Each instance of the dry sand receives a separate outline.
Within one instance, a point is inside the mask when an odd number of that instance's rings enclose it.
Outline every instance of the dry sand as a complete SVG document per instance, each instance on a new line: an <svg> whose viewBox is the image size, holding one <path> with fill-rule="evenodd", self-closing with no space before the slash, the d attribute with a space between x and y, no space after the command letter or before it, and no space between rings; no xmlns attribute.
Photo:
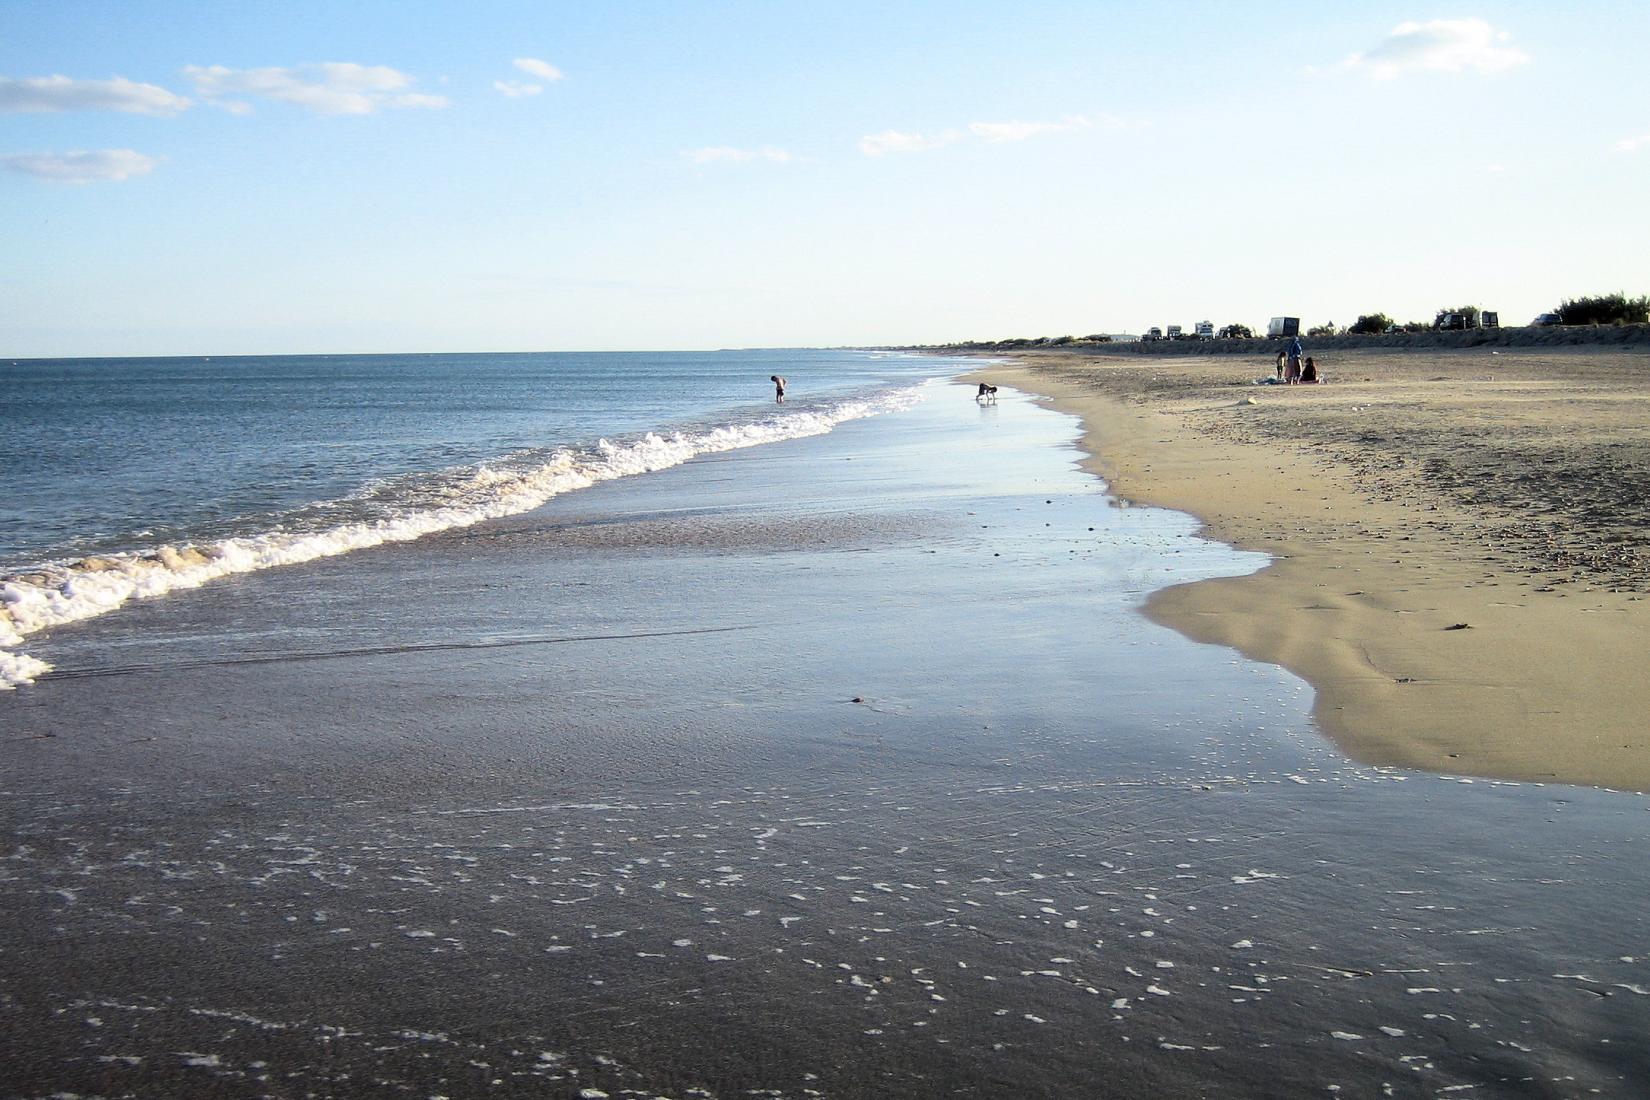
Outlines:
<svg viewBox="0 0 1650 1100"><path fill-rule="evenodd" d="M1650 790L1650 372L1650 352L1609 349L1347 351L1319 359L1328 384L1298 387L1254 385L1274 370L1269 344L1252 356L1156 357L1031 352L979 376L1044 396L1083 419L1088 462L1120 499L1184 510L1200 518L1214 538L1274 555L1273 564L1251 577L1206 581L1162 590L1148 602L1149 616L1195 639L1228 646L1301 675L1316 690L1315 718L1342 749L1360 760L1448 773Z"/></svg>

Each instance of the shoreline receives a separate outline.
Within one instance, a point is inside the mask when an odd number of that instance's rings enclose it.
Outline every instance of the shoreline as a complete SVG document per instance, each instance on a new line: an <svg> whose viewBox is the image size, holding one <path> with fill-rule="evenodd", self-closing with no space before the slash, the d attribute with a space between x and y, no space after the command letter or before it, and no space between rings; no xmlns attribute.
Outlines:
<svg viewBox="0 0 1650 1100"><path fill-rule="evenodd" d="M255 574L70 627L54 639L69 675L0 700L9 888L0 899L0 1053L20 1094L212 1096L286 1091L336 1096L367 1080L402 1095L1064 1096L1100 1071L1128 1095L1375 1095L1385 1083L1506 1092L1561 1067L1575 1090L1613 1095L1650 1076L1644 936L1650 822L1644 797L1493 782L1468 785L1354 764L1318 734L1301 681L1140 619L1138 607L1167 577L1232 576L1260 563L1198 535L1184 512L1114 508L1101 483L1073 462L1079 424L1015 390L987 409L954 386L895 416L607 482L475 529Z"/></svg>
<svg viewBox="0 0 1650 1100"><path fill-rule="evenodd" d="M1102 477L1118 500L1190 512L1219 541L1275 559L1254 575L1192 582L1158 590L1143 607L1146 616L1198 642L1222 645L1296 673L1316 692L1312 715L1324 734L1357 761L1454 775L1585 785L1632 791L1650 790L1650 747L1642 717L1650 696L1641 683L1650 640L1641 546L1613 539L1634 522L1599 508L1572 544L1552 545L1552 531L1513 530L1533 505L1514 498L1484 502L1461 497L1472 470L1449 470L1471 459L1479 420L1512 444L1532 439L1527 470L1505 459L1494 474L1541 500L1543 468L1557 449L1580 447L1586 425L1634 462L1650 454L1650 432L1630 429L1650 408L1645 355L1618 352L1588 357L1586 384L1542 385L1557 369L1551 357L1477 353L1339 354L1324 363L1331 385L1289 388L1251 385L1271 363L1201 360L1170 363L1075 354L1022 355L976 375L1033 394L1082 421L1083 467ZM1453 386L1437 386L1439 370L1452 371ZM1590 535L1605 549L1586 550Z"/></svg>
<svg viewBox="0 0 1650 1100"><path fill-rule="evenodd" d="M1373 334L1301 335L1316 351L1385 351L1438 352L1476 348L1562 351L1582 346L1644 349L1650 342L1650 323L1494 327L1463 330L1426 330ZM1080 337L1022 338L934 346L925 350L941 354L988 354L1007 355L1052 353L1122 358L1201 358L1215 355L1258 358L1288 337L1261 336L1178 339L1095 341Z"/></svg>

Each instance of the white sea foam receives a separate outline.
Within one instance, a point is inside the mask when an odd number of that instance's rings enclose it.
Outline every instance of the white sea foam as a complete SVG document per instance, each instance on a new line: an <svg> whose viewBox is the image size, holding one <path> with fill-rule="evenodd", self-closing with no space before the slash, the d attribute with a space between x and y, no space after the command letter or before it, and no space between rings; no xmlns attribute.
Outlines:
<svg viewBox="0 0 1650 1100"><path fill-rule="evenodd" d="M276 530L189 546L165 546L73 562L51 563L0 578L0 691L29 683L50 669L50 664L17 650L29 635L56 626L105 614L135 599L144 599L199 586L224 576L301 563L531 511L558 495L604 481L675 467L697 456L827 433L843 422L908 408L922 399L920 386L861 400L848 400L820 409L780 412L758 421L666 435L650 433L632 442L616 444L603 439L586 452L556 451L537 464L523 468L485 463L452 479L434 502L422 493L420 504L391 509L381 517L308 532Z"/></svg>

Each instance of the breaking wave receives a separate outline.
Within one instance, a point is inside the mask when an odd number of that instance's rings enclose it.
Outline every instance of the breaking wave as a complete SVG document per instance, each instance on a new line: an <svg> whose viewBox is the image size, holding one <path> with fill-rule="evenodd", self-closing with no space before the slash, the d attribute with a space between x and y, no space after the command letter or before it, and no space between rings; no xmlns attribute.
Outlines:
<svg viewBox="0 0 1650 1100"><path fill-rule="evenodd" d="M221 577L305 562L384 544L405 541L535 509L556 496L605 481L673 467L697 456L827 433L840 423L911 407L922 399L920 386L868 398L847 400L819 408L778 413L752 422L664 434L649 433L631 442L613 443L603 439L589 449L522 453L479 465L375 486L349 499L322 503L285 517L264 531L196 543L171 544L38 566L0 577L0 691L26 684L50 670L51 665L20 650L27 637L48 628L105 614L129 602L200 586Z"/></svg>

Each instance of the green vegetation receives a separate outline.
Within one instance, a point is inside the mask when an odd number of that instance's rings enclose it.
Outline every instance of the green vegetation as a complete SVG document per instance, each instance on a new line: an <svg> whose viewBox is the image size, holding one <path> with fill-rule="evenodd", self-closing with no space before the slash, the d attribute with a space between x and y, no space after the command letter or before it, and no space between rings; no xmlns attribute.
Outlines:
<svg viewBox="0 0 1650 1100"><path fill-rule="evenodd" d="M1351 334L1381 334L1394 325L1392 319L1382 312L1368 315L1360 315L1357 320L1347 331Z"/></svg>
<svg viewBox="0 0 1650 1100"><path fill-rule="evenodd" d="M1477 306L1468 305L1457 307L1443 307L1438 312L1439 319L1448 314L1459 314L1463 320L1463 327L1469 329L1478 327L1481 312ZM1436 320L1433 327L1437 327Z"/></svg>
<svg viewBox="0 0 1650 1100"><path fill-rule="evenodd" d="M1642 296L1636 299L1628 299L1624 293L1618 292L1610 295L1587 297L1565 300L1557 310L1562 323L1568 325L1645 323L1650 321L1650 297Z"/></svg>
<svg viewBox="0 0 1650 1100"><path fill-rule="evenodd" d="M1484 313L1475 305L1442 308L1432 322L1414 320L1400 324L1383 312L1359 315L1355 323L1343 328L1330 321L1307 328L1302 335L1312 339L1345 335L1379 335L1391 332L1414 334L1449 331L1479 330ZM1650 325L1650 295L1631 298L1621 291L1614 294L1566 299L1551 316L1563 325L1594 326ZM1068 335L967 342L937 346L1005 350L1040 348L1064 348L1113 343L1113 337L1104 333L1093 333L1081 336ZM1216 329L1217 338L1225 340L1254 339L1255 331L1247 324L1233 323ZM1145 346L1140 350L1168 351L1165 335L1152 336L1148 334L1139 338ZM1599 341L1640 339L1640 332L1598 334ZM1500 337L1481 332L1469 338L1464 346L1497 341ZM1170 339L1198 340L1194 334L1184 332ZM1242 349L1230 346L1219 350L1236 352Z"/></svg>

